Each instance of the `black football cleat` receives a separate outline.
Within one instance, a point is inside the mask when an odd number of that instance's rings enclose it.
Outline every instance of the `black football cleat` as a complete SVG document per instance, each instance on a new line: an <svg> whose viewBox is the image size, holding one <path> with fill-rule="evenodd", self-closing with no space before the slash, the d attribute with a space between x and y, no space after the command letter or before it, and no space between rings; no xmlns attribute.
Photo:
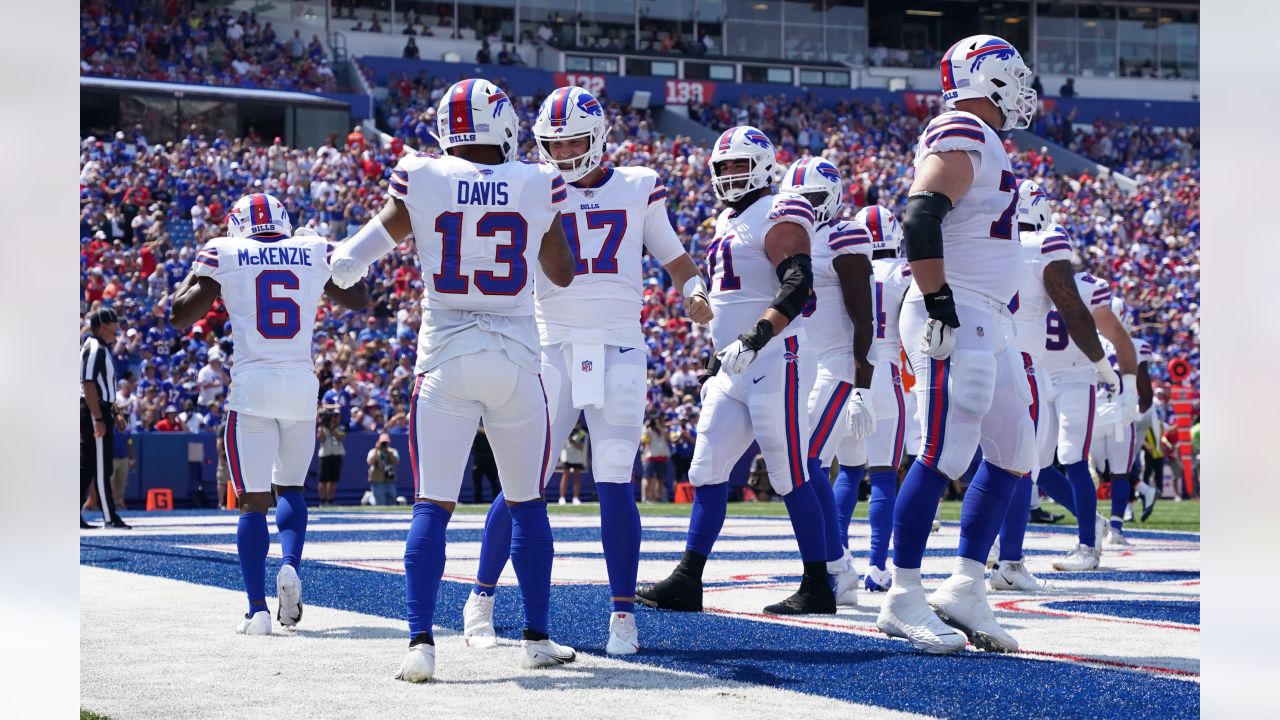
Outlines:
<svg viewBox="0 0 1280 720"><path fill-rule="evenodd" d="M1065 516L1061 514L1050 513L1042 508L1035 508L1030 511L1029 518L1029 523L1044 524L1054 524L1062 520Z"/></svg>
<svg viewBox="0 0 1280 720"><path fill-rule="evenodd" d="M799 589L792 595L780 602L765 607L764 612L768 614L785 615L835 614L837 610L835 597L826 569L826 563L813 563L814 567L807 567L801 581Z"/></svg>
<svg viewBox="0 0 1280 720"><path fill-rule="evenodd" d="M657 583L640 589L636 595L637 601L646 606L657 609L687 612L699 612L703 610L702 597L702 583L700 579L688 575L678 567L669 577Z"/></svg>
<svg viewBox="0 0 1280 720"><path fill-rule="evenodd" d="M80 520L80 529L99 529L101 526L91 524L87 522L82 518Z"/></svg>
<svg viewBox="0 0 1280 720"><path fill-rule="evenodd" d="M108 526L112 528L119 529L132 529L132 526L126 523L124 520L117 518L111 522Z"/></svg>

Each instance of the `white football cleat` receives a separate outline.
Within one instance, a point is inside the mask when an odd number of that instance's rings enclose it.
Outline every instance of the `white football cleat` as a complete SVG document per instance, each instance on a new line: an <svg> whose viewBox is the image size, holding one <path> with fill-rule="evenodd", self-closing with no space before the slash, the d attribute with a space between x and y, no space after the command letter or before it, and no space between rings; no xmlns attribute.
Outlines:
<svg viewBox="0 0 1280 720"><path fill-rule="evenodd" d="M280 569L277 576L278 609L277 618L286 629L294 630L302 616L303 607L301 601L301 583L295 568L288 564L283 564Z"/></svg>
<svg viewBox="0 0 1280 720"><path fill-rule="evenodd" d="M1157 500L1157 492L1155 487L1143 481L1138 484L1137 488L1137 492L1142 504L1142 511L1141 518L1142 522L1146 522L1154 508Z"/></svg>
<svg viewBox="0 0 1280 720"><path fill-rule="evenodd" d="M1057 570L1070 572L1092 570L1098 568L1100 561L1100 549L1080 544L1063 559L1053 562L1053 567Z"/></svg>
<svg viewBox="0 0 1280 720"><path fill-rule="evenodd" d="M1109 520L1099 513L1096 513L1095 524L1095 544L1100 547L1103 541L1105 540L1110 529Z"/></svg>
<svg viewBox="0 0 1280 720"><path fill-rule="evenodd" d="M637 653L639 649L638 630L634 614L627 612L613 612L610 617L609 628L609 637L606 647L606 653L610 655L628 655Z"/></svg>
<svg viewBox="0 0 1280 720"><path fill-rule="evenodd" d="M1026 568L1023 562L1004 561L996 563L989 580L989 587L993 591L1049 592L1054 590L1049 582L1036 577Z"/></svg>
<svg viewBox="0 0 1280 720"><path fill-rule="evenodd" d="M1107 540L1107 544L1113 546L1131 546L1132 544L1127 538L1122 529L1111 528Z"/></svg>
<svg viewBox="0 0 1280 720"><path fill-rule="evenodd" d="M986 564L986 568L990 569L996 566L999 559L1000 547L1000 541L998 536L993 543L987 557Z"/></svg>
<svg viewBox="0 0 1280 720"><path fill-rule="evenodd" d="M846 549L844 556L837 560L828 562L827 566L828 572L835 582L834 595L838 606L857 606L857 588L860 578L854 567L851 555Z"/></svg>
<svg viewBox="0 0 1280 720"><path fill-rule="evenodd" d="M935 518L932 522L932 528L931 532L936 533L940 531L942 524L939 519Z"/></svg>
<svg viewBox="0 0 1280 720"><path fill-rule="evenodd" d="M549 639L541 640L522 640L523 655L520 662L521 668L528 669L556 666L570 663L576 660L576 653L573 648L560 645Z"/></svg>
<svg viewBox="0 0 1280 720"><path fill-rule="evenodd" d="M427 682L433 679L435 668L435 646L426 642L422 642L411 646L403 659L396 679L408 682L417 683Z"/></svg>
<svg viewBox="0 0 1280 720"><path fill-rule="evenodd" d="M1017 640L999 625L988 603L983 580L962 575L954 574L929 596L928 604L944 622L963 631L975 646L987 652L1016 652L1018 648Z"/></svg>
<svg viewBox="0 0 1280 720"><path fill-rule="evenodd" d="M268 611L264 610L260 610L250 615L247 613L237 629L237 634L250 635L270 635L272 626L270 615Z"/></svg>
<svg viewBox="0 0 1280 720"><path fill-rule="evenodd" d="M495 598L494 594L480 595L473 590L468 595L464 608L464 640L467 647L478 649L488 649L496 647L497 643L496 635L492 620Z"/></svg>
<svg viewBox="0 0 1280 720"><path fill-rule="evenodd" d="M882 605L877 621L878 628L887 635L907 639L914 648L932 654L945 654L962 650L968 640L965 635L944 623L929 606L922 587L917 585L908 588L897 582L889 591Z"/></svg>
<svg viewBox="0 0 1280 720"><path fill-rule="evenodd" d="M886 592L893 586L893 577L890 571L869 565L866 573L864 577L864 585L865 589L871 592Z"/></svg>

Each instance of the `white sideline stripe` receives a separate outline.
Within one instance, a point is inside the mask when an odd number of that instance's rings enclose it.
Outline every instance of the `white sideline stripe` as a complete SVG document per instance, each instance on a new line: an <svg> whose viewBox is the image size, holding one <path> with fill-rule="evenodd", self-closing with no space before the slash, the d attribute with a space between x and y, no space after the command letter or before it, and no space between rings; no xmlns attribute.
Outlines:
<svg viewBox="0 0 1280 720"><path fill-rule="evenodd" d="M433 717L508 717L517 706L524 716L585 718L617 715L613 709L625 707L630 717L668 717L675 707L684 716L776 719L782 717L920 718L925 716L664 669L580 652L578 662L565 668L528 672L517 669L518 646L507 640L494 652L467 651L459 634L442 631L437 635L438 680L418 687L392 679L407 644L403 621L309 605L302 627L290 637L273 622L273 637L243 637L233 631L245 608L242 592L82 565L80 569L81 631L80 660L81 706L120 720L155 717L242 720L246 715L301 720L343 717L409 717L429 708Z"/></svg>

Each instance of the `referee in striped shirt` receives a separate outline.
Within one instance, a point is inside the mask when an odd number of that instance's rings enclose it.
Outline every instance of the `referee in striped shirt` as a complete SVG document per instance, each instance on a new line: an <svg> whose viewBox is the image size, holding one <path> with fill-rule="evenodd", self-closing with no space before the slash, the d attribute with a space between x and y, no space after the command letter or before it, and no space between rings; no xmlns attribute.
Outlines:
<svg viewBox="0 0 1280 720"><path fill-rule="evenodd" d="M81 505L86 501L91 483L96 485L105 523L110 527L126 529L131 528L117 514L110 482L112 467L115 418L116 380L114 363L109 350L117 335L118 319L113 310L105 308L91 314L89 320L92 332L82 347L80 362L81 395L80 406L80 447ZM98 527L86 522L81 515L80 524L81 529Z"/></svg>

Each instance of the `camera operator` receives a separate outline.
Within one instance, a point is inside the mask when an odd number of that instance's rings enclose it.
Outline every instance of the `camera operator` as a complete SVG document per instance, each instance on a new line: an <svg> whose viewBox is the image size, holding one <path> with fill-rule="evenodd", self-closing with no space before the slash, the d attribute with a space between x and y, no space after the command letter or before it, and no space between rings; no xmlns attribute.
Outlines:
<svg viewBox="0 0 1280 720"><path fill-rule="evenodd" d="M396 504L396 481L399 458L398 451L391 446L391 437L386 433L381 433L375 447L369 451L366 460L369 468L368 475L372 497L372 504L378 506L392 506Z"/></svg>
<svg viewBox="0 0 1280 720"><path fill-rule="evenodd" d="M341 425L341 418L338 409L324 406L317 428L317 440L319 444L319 505L330 505L334 504L338 482L340 478L342 465L345 455L345 443L346 431Z"/></svg>

